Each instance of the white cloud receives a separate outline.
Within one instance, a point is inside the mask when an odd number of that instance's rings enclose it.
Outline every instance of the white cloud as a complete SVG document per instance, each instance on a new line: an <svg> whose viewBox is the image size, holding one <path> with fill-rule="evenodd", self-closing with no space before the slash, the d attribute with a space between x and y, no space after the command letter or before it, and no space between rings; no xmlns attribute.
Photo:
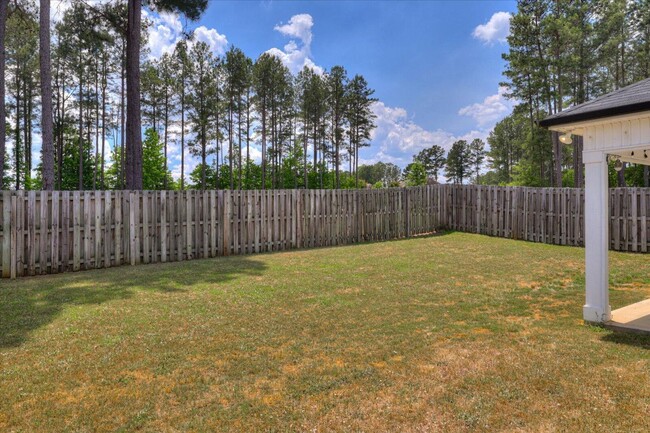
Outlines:
<svg viewBox="0 0 650 433"><path fill-rule="evenodd" d="M372 149L377 149L377 153L372 156L366 156L363 162L374 162L378 161L391 162L403 167L412 161L412 156L425 148L438 145L449 151L454 142L461 139L470 140L477 138L485 139L489 133L484 130L473 130L458 136L442 129L428 130L418 125L409 118L407 112L404 108L386 106L383 102L379 101L373 104L372 110L377 117L375 121L377 126L372 135Z"/></svg>
<svg viewBox="0 0 650 433"><path fill-rule="evenodd" d="M312 30L313 20L310 14L299 14L291 17L290 21L286 24L280 25L276 25L273 29L284 35L293 38L286 44L282 50L278 48L272 48L267 51L270 54L279 58L283 63L295 75L306 66L310 68L320 75L324 72L323 68L315 64L311 57L311 44L313 37Z"/></svg>
<svg viewBox="0 0 650 433"><path fill-rule="evenodd" d="M176 43L180 41L182 37L182 25L178 17L174 14L162 13L158 15L154 15L143 11L143 15L147 17L152 23L148 30L148 39L147 43L149 50L149 56L153 58L158 58L165 53L171 53L174 49Z"/></svg>
<svg viewBox="0 0 650 433"><path fill-rule="evenodd" d="M309 46L312 40L312 34L311 29L313 26L313 20L310 14L299 14L291 17L289 23L282 25L276 25L273 29L286 36L298 38L305 44Z"/></svg>
<svg viewBox="0 0 650 433"><path fill-rule="evenodd" d="M207 43L207 44L214 53L218 55L223 55L226 51L228 44L227 38L223 35L218 33L216 29L209 29L204 26L200 26L194 30L194 36L195 40Z"/></svg>
<svg viewBox="0 0 650 433"><path fill-rule="evenodd" d="M477 103L461 108L458 113L460 115L472 117L477 123L479 127L492 126L496 121L500 120L512 110L513 104L505 95L507 88L503 87L499 87L498 92L485 98L482 103Z"/></svg>
<svg viewBox="0 0 650 433"><path fill-rule="evenodd" d="M183 37L183 26L178 15L167 13L153 13L143 10L143 15L151 21L151 25L149 28L147 45L149 49L149 58L159 58L163 53L172 53L176 45ZM213 52L218 55L224 54L228 44L226 36L221 34L215 28L208 28L202 25L196 28L193 32L193 41L199 41L207 43Z"/></svg>
<svg viewBox="0 0 650 433"><path fill-rule="evenodd" d="M511 14L507 12L495 12L487 23L479 25L474 29L473 34L474 37L488 44L492 44L497 41L502 43L506 42L508 36L510 31L510 24Z"/></svg>

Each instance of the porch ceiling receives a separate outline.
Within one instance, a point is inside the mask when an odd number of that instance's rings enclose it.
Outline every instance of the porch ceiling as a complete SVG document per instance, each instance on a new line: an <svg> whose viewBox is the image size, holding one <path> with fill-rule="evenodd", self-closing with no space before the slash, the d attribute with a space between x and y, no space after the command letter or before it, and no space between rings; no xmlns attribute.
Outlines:
<svg viewBox="0 0 650 433"><path fill-rule="evenodd" d="M623 149L612 150L610 154L610 158L617 158L624 162L625 162L650 166L650 147L646 148L628 149L623 150Z"/></svg>

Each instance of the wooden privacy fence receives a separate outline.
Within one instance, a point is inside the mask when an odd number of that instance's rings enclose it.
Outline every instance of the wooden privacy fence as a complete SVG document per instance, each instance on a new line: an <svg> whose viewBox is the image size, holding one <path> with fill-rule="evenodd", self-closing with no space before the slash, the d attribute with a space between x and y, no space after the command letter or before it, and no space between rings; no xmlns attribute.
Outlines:
<svg viewBox="0 0 650 433"><path fill-rule="evenodd" d="M584 246L584 216L589 210L584 207L584 189L572 188L541 188L474 186L458 186L444 185L439 187L444 189L443 200L439 207L445 209L446 213L441 220L441 227L467 232L560 245ZM647 252L649 248L648 227L648 217L650 213L650 188L611 188L609 201L610 213L610 249L620 251Z"/></svg>
<svg viewBox="0 0 650 433"><path fill-rule="evenodd" d="M437 185L424 187L369 190L172 191L4 192L0 195L0 271L3 278L145 263L177 261L228 255L347 244L401 238L446 229L561 245L584 246L584 190L571 188L540 188ZM650 188L617 188L610 190L610 246L612 250L648 252L648 216L650 212Z"/></svg>
<svg viewBox="0 0 650 433"><path fill-rule="evenodd" d="M126 191L58 192L33 191L2 192L0 206L3 218L0 224L1 272L3 278L100 268L132 264L177 261L228 255L347 244L358 242L393 239L431 232L439 225L440 210L435 207L438 200L432 196L440 191L431 186L405 189L365 190L165 191Z"/></svg>

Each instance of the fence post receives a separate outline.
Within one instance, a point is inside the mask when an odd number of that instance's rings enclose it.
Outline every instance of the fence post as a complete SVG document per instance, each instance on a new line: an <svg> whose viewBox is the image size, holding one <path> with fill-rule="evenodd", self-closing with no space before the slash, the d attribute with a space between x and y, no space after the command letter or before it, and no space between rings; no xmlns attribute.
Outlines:
<svg viewBox="0 0 650 433"><path fill-rule="evenodd" d="M231 211L232 195L232 191L224 191L223 216L223 233L222 237L223 241L223 255L227 257L230 253L230 245L231 241L230 237L231 231Z"/></svg>
<svg viewBox="0 0 650 433"><path fill-rule="evenodd" d="M12 260L11 253L11 235L13 231L13 227L11 225L11 192L7 191L2 191L2 204L3 226L2 253L2 278L7 278L11 277L11 264Z"/></svg>
<svg viewBox="0 0 650 433"><path fill-rule="evenodd" d="M410 226L410 209L409 192L407 187L403 188L404 200L405 223L406 233L406 238L410 238L411 233Z"/></svg>

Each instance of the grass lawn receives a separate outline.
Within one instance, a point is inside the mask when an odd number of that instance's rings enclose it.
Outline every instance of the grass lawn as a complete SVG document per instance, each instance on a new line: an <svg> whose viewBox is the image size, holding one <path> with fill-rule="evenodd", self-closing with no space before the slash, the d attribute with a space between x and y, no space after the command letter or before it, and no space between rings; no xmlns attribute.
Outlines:
<svg viewBox="0 0 650 433"><path fill-rule="evenodd" d="M647 432L650 427L650 337L621 334L582 324L584 250L455 233L425 238L334 248L122 268L0 282L0 431L48 432L89 431L275 431L606 432ZM615 308L650 297L650 255L611 253L611 305Z"/></svg>

